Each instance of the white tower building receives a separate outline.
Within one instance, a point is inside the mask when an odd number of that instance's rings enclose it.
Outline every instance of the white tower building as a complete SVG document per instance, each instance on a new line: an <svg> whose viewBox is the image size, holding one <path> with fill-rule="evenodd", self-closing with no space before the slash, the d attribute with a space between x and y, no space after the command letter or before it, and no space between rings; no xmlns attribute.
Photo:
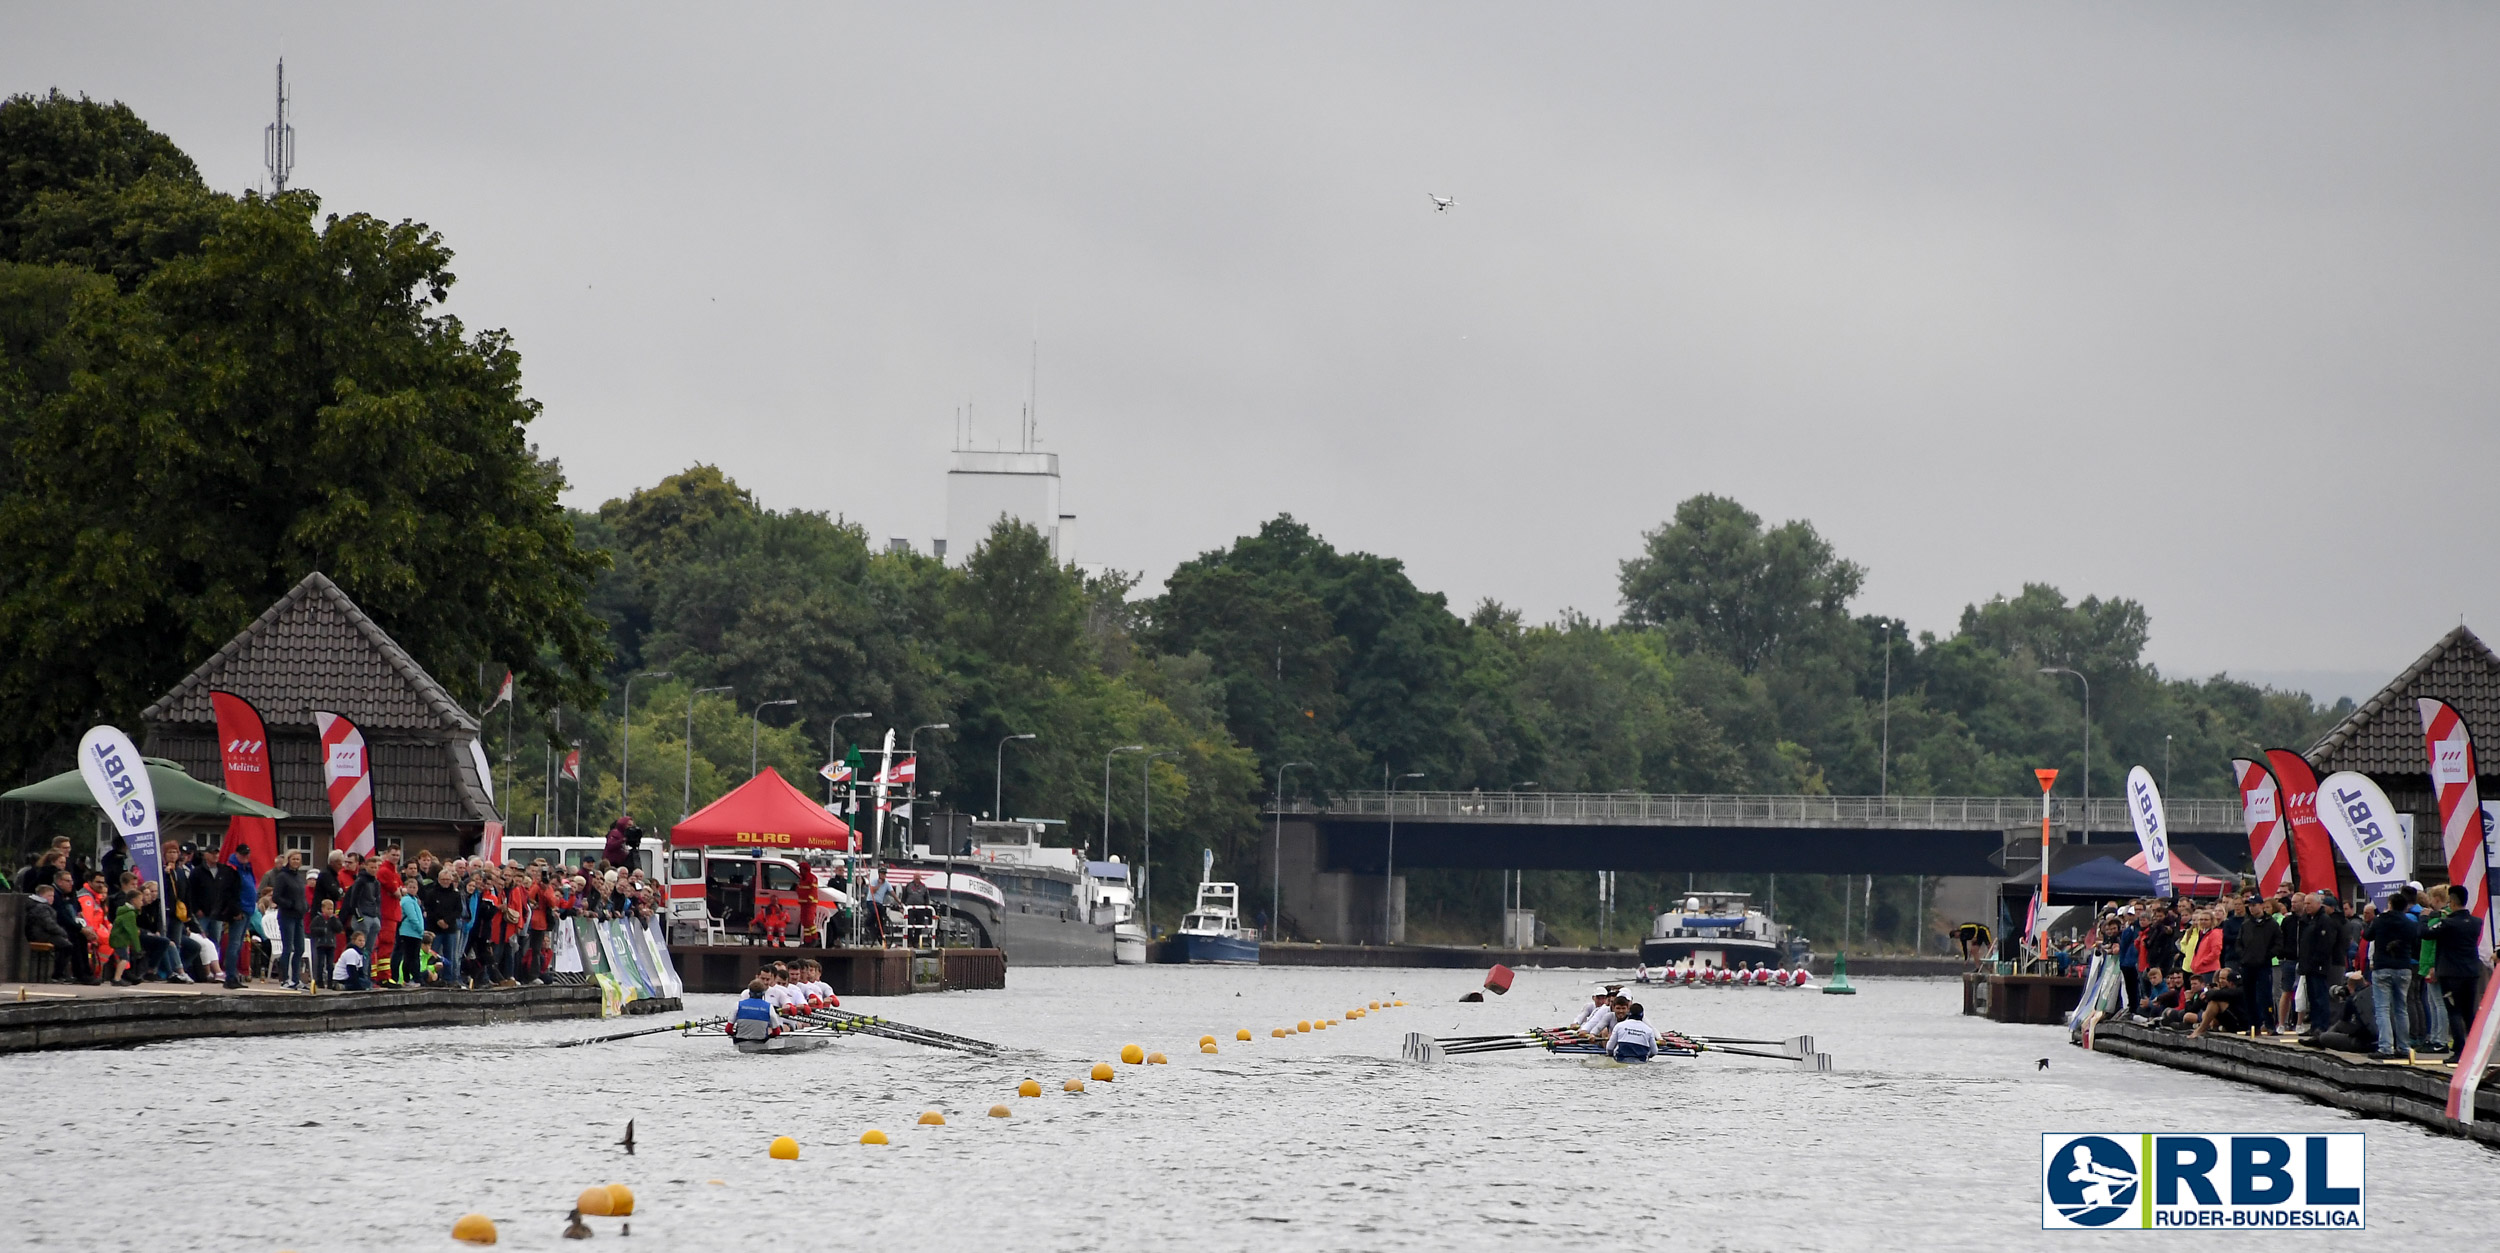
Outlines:
<svg viewBox="0 0 2500 1253"><path fill-rule="evenodd" d="M1001 516L1033 526L1050 545L1054 560L1062 565L1076 561L1076 515L1062 511L1061 483L1057 453L1028 451L978 451L958 449L947 477L947 521L944 559L960 567L986 539Z"/></svg>

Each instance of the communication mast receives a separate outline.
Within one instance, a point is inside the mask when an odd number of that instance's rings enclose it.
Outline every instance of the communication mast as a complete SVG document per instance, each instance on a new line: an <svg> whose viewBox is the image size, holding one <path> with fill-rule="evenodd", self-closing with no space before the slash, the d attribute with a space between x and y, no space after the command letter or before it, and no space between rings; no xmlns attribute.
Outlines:
<svg viewBox="0 0 2500 1253"><path fill-rule="evenodd" d="M276 193L282 193L286 188L295 160L295 140L294 129L288 119L289 98L285 83L282 57L276 65L275 121L265 129L265 163L270 173Z"/></svg>

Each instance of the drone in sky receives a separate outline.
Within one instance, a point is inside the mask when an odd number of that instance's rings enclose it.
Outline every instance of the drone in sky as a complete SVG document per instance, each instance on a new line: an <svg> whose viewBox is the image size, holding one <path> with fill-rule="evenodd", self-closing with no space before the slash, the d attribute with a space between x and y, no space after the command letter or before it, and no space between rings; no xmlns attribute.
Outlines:
<svg viewBox="0 0 2500 1253"><path fill-rule="evenodd" d="M1454 197L1443 197L1437 194L1428 192L1428 197L1432 200L1436 212L1445 212L1454 206L1456 202Z"/></svg>

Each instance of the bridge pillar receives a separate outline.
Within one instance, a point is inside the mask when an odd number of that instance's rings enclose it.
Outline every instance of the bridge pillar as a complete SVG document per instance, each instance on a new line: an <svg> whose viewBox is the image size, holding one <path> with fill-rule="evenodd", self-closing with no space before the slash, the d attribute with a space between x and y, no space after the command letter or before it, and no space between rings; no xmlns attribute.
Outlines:
<svg viewBox="0 0 2500 1253"><path fill-rule="evenodd" d="M1311 820L1287 818L1281 825L1281 910L1292 922L1292 928L1278 927L1279 937L1340 944L1383 943L1381 875L1325 870L1324 836ZM1406 879L1401 875L1394 878L1390 934L1385 943L1404 942Z"/></svg>

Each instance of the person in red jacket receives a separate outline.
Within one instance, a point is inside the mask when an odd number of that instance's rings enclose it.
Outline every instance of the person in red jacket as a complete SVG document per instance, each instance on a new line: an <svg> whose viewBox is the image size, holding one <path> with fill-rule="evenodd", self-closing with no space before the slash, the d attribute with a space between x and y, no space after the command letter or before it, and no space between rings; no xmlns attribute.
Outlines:
<svg viewBox="0 0 2500 1253"><path fill-rule="evenodd" d="M819 883L809 863L803 859L798 863L797 878L797 910L801 945L812 943L816 927Z"/></svg>
<svg viewBox="0 0 2500 1253"><path fill-rule="evenodd" d="M371 956L372 968L377 971L387 969L394 949L401 913L399 902L402 885L399 869L400 851L394 848L383 853L375 870L376 878L380 891L380 937L374 941L374 950Z"/></svg>

